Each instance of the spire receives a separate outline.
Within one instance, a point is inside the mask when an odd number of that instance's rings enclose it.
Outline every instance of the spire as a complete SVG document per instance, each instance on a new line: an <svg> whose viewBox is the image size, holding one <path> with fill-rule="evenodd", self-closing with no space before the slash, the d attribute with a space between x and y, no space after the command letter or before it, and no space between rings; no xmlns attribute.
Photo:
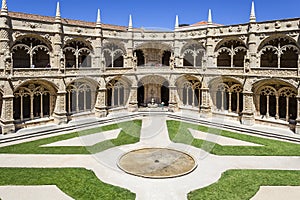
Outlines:
<svg viewBox="0 0 300 200"><path fill-rule="evenodd" d="M254 1L252 1L251 11L250 16L250 22L256 22L255 10Z"/></svg>
<svg viewBox="0 0 300 200"><path fill-rule="evenodd" d="M175 22L175 30L179 28L179 19L178 15L176 15Z"/></svg>
<svg viewBox="0 0 300 200"><path fill-rule="evenodd" d="M7 1L6 0L2 0L1 14L2 15L7 15L8 14Z"/></svg>
<svg viewBox="0 0 300 200"><path fill-rule="evenodd" d="M100 10L99 8L97 14L96 27L100 27L101 25L101 21Z"/></svg>
<svg viewBox="0 0 300 200"><path fill-rule="evenodd" d="M55 16L56 20L59 20L60 22L61 17L60 8L60 4L58 0L56 10L56 18Z"/></svg>
<svg viewBox="0 0 300 200"><path fill-rule="evenodd" d="M132 20L132 16L130 15L129 14L129 19L128 30L132 30L133 26Z"/></svg>
<svg viewBox="0 0 300 200"><path fill-rule="evenodd" d="M208 25L212 25L212 16L211 9L209 9L208 12L208 22L207 20Z"/></svg>

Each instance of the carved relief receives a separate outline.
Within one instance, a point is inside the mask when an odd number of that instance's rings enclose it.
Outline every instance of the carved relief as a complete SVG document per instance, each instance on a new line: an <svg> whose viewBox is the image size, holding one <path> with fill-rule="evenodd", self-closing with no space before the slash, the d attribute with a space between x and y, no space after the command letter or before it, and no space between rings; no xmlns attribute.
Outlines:
<svg viewBox="0 0 300 200"><path fill-rule="evenodd" d="M43 25L39 23L27 22L23 21L23 24L28 27L32 29L41 28L42 26Z"/></svg>
<svg viewBox="0 0 300 200"><path fill-rule="evenodd" d="M281 23L278 21L276 21L275 24L275 29L280 29L281 27Z"/></svg>

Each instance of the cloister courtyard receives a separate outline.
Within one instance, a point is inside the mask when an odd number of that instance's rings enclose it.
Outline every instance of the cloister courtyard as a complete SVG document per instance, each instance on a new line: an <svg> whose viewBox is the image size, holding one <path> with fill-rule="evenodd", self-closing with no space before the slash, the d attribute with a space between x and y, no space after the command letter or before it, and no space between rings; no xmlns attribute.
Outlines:
<svg viewBox="0 0 300 200"><path fill-rule="evenodd" d="M220 118L212 118L202 119L193 113L185 112L172 113L155 110L136 113L122 113L111 115L105 118L89 118L72 121L66 125L60 126L53 124L37 127L21 129L16 134L0 135L1 146L0 151L0 196L1 200L20 199L117 199L163 200L168 199L256 199L299 199L300 193L300 137L291 130L260 125L247 126ZM160 148L174 150L185 153L194 159L195 165L191 171L171 177L146 177L125 172L119 165L119 159L125 154L132 151L149 148ZM161 167L147 169L151 173L172 170L169 166L178 161L179 157L169 158L162 154L155 157L156 163L160 162ZM179 163L179 167L184 168L185 163ZM243 133L237 129L244 130Z"/></svg>

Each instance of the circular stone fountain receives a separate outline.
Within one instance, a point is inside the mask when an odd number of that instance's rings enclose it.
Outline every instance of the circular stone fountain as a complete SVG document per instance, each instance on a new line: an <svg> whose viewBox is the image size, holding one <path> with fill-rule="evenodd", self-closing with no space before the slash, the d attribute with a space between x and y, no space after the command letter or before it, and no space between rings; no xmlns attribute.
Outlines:
<svg viewBox="0 0 300 200"><path fill-rule="evenodd" d="M142 177L151 178L168 178L182 176L187 174L193 171L197 166L197 165L193 157L181 151L164 148L145 148L131 151L121 156L118 163L119 168L127 173L138 176Z"/></svg>

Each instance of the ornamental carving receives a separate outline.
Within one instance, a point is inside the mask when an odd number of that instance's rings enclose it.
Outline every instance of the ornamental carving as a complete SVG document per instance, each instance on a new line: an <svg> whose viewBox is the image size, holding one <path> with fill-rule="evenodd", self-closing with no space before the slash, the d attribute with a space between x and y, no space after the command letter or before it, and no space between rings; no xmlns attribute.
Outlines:
<svg viewBox="0 0 300 200"><path fill-rule="evenodd" d="M46 35L41 36L50 41L51 39L49 34L44 34Z"/></svg>
<svg viewBox="0 0 300 200"><path fill-rule="evenodd" d="M73 40L73 38L68 36L66 36L65 35L64 40L65 43L71 40Z"/></svg>
<svg viewBox="0 0 300 200"><path fill-rule="evenodd" d="M24 25L31 28L32 29L40 28L43 26L39 23L25 22L23 22Z"/></svg>
<svg viewBox="0 0 300 200"><path fill-rule="evenodd" d="M281 23L278 21L276 21L275 24L275 29L280 29L281 27Z"/></svg>
<svg viewBox="0 0 300 200"><path fill-rule="evenodd" d="M287 28L290 28L292 25L291 21L290 23L289 21L286 25Z"/></svg>
<svg viewBox="0 0 300 200"><path fill-rule="evenodd" d="M266 24L265 27L266 31L267 30L270 28L268 24Z"/></svg>
<svg viewBox="0 0 300 200"><path fill-rule="evenodd" d="M291 32L287 34L288 36L292 37L296 37L298 35L297 32Z"/></svg>

